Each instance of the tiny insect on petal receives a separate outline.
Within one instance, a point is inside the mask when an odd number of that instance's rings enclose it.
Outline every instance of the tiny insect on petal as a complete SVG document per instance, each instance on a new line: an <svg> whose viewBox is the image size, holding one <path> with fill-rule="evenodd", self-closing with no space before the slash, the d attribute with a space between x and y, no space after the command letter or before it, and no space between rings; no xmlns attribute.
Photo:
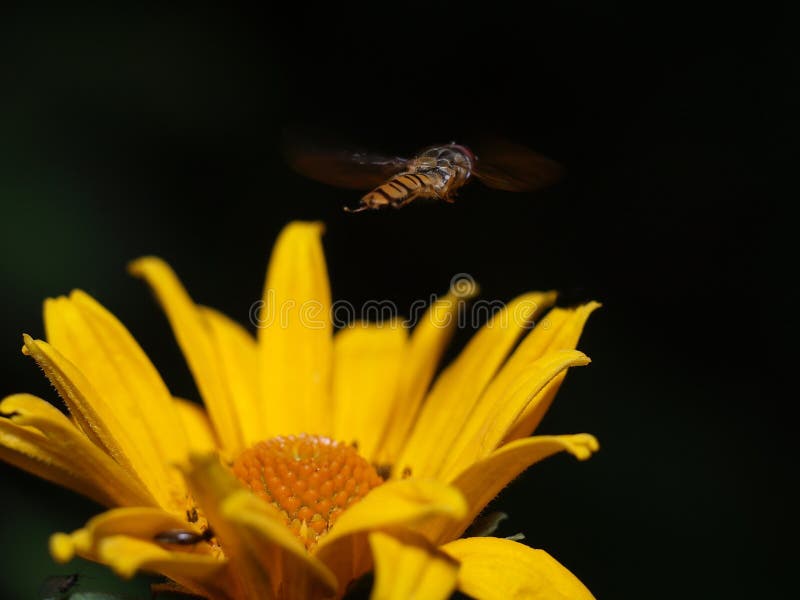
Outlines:
<svg viewBox="0 0 800 600"><path fill-rule="evenodd" d="M154 540L160 543L168 544L187 545L193 545L201 542L210 540L213 534L210 528L201 533L197 533L192 531L180 529L172 529L161 532L154 536Z"/></svg>

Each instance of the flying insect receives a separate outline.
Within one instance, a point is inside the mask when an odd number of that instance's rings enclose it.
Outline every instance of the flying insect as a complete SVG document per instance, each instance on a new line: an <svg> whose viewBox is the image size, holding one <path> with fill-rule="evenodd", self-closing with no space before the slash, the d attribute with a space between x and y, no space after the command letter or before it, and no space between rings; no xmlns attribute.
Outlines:
<svg viewBox="0 0 800 600"><path fill-rule="evenodd" d="M417 199L428 198L451 203L455 201L457 191L474 178L490 188L515 192L533 191L550 185L561 177L563 170L559 164L523 146L505 141L494 141L483 146L479 153L465 145L454 142L427 147L409 158L358 151L321 149L295 144L289 146L286 151L289 164L298 173L323 183L344 188L369 191L362 197L358 206L354 208L345 207L344 211L354 213L385 208L402 208Z"/></svg>

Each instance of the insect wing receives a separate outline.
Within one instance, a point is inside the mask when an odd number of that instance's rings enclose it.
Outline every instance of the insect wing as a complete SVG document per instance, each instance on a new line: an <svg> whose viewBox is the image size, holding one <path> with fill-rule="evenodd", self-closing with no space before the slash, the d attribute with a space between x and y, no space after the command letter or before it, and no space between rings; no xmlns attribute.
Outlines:
<svg viewBox="0 0 800 600"><path fill-rule="evenodd" d="M564 170L560 164L533 151L523 146L505 141L493 141L479 147L480 152L476 157L476 164L471 173L489 187L496 189L516 192L537 190L552 184L559 180L563 176Z"/></svg>
<svg viewBox="0 0 800 600"><path fill-rule="evenodd" d="M465 537L485 537L493 535L497 530L501 522L508 519L508 514L500 511L496 511L481 515L475 519L465 533Z"/></svg>
<svg viewBox="0 0 800 600"><path fill-rule="evenodd" d="M285 153L289 166L301 175L326 184L348 189L367 190L379 186L392 176L402 171L408 162L405 158L384 156L379 154L349 150L331 150L322 148L306 147L296 144L291 144L286 147Z"/></svg>

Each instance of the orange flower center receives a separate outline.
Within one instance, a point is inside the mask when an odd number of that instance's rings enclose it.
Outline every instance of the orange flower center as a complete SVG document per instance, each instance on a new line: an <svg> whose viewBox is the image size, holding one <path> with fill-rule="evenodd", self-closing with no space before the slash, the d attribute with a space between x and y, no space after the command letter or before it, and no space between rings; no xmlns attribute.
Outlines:
<svg viewBox="0 0 800 600"><path fill-rule="evenodd" d="M321 536L325 534L344 510L362 498L370 490L384 482L373 467L350 445L332 440L326 437L302 434L295 436L281 436L259 442L239 455L233 465L234 474L256 494L275 506L286 524L303 542L308 550L313 550Z"/></svg>

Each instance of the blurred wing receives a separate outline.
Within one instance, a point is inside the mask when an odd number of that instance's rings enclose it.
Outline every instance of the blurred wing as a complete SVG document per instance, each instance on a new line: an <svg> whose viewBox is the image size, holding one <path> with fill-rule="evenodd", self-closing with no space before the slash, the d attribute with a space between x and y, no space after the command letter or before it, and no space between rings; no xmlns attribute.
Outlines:
<svg viewBox="0 0 800 600"><path fill-rule="evenodd" d="M560 164L537 153L523 146L504 141L494 141L479 147L480 153L476 157L476 165L472 172L480 180L489 187L502 190L516 192L537 190L552 184L559 180L564 175L564 169Z"/></svg>
<svg viewBox="0 0 800 600"><path fill-rule="evenodd" d="M368 190L385 183L388 178L402 171L408 160L398 157L390 157L377 154L347 150L333 150L303 146L294 144L286 146L285 153L289 166L299 174L328 185L357 190Z"/></svg>

